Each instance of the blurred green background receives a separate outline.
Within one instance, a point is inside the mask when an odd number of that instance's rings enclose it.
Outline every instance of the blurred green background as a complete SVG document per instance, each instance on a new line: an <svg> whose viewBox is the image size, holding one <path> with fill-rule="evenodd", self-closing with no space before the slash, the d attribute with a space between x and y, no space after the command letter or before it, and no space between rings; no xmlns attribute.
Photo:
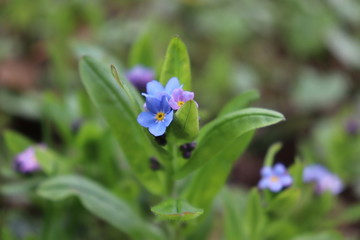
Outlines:
<svg viewBox="0 0 360 240"><path fill-rule="evenodd" d="M181 1L159 0L155 1L123 0L119 1L71 0L58 1L54 0L5 0L0 3L0 132L6 129L15 129L37 142L46 142L61 150L70 137L69 129L76 127L76 123L96 116L96 112L91 105L80 81L77 67L79 58L87 54L116 61L124 71L131 67L129 56L131 46L143 36L147 36L152 47L153 67L159 71L167 45L172 36L179 35L188 47L192 66L192 75L195 97L200 107L202 124L214 118L220 109L229 99L246 90L258 89L263 97L254 105L274 109L283 113L287 119L286 123L260 131L241 162L237 164L230 179L231 183L254 186L259 178L258 171L267 148L275 141L282 141L284 146L278 157L283 163L290 164L299 152L305 153L309 142L318 140L313 136L320 128L345 129L348 121L354 119L360 125L360 2L356 0L322 0L318 1L288 0L185 0ZM0 166L10 166L8 157L1 142ZM338 170L339 174L351 181L355 179ZM91 171L101 179L101 174L96 167ZM0 214L5 211L0 204ZM356 167L355 173L360 172L360 167ZM315 149L322 147L313 143ZM7 177L0 177L4 182ZM351 198L345 194L344 199Z"/></svg>

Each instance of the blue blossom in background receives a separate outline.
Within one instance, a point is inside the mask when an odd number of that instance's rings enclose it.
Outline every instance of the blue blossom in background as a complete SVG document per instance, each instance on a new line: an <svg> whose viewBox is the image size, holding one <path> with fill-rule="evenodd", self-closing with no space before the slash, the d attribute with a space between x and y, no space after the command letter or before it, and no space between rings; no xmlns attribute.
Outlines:
<svg viewBox="0 0 360 240"><path fill-rule="evenodd" d="M32 147L27 148L27 149L15 156L14 161L14 169L19 172L24 173L30 173L35 172L40 170L40 166L36 158L35 151L36 150Z"/></svg>
<svg viewBox="0 0 360 240"><path fill-rule="evenodd" d="M272 167L268 166L264 166L261 170L261 177L262 177L257 186L261 189L268 189L273 192L278 192L284 188L290 186L292 183L292 178L288 173L285 166L281 163L277 163Z"/></svg>
<svg viewBox="0 0 360 240"><path fill-rule="evenodd" d="M145 67L141 65L136 65L126 73L126 76L127 78L138 90L143 91L145 90L147 83L148 83L154 79L155 75L155 73L153 69Z"/></svg>
<svg viewBox="0 0 360 240"><path fill-rule="evenodd" d="M358 134L359 130L359 123L354 119L350 119L346 122L345 129L346 127L346 132L351 135L355 135Z"/></svg>
<svg viewBox="0 0 360 240"><path fill-rule="evenodd" d="M146 103L147 111L143 112L139 114L137 120L140 125L149 129L150 133L155 136L160 136L164 134L167 128L173 119L173 111L168 103L167 96L162 96L161 99L156 98L152 97L146 97Z"/></svg>
<svg viewBox="0 0 360 240"><path fill-rule="evenodd" d="M311 182L315 183L315 191L318 193L322 193L326 191L329 191L334 194L339 194L343 189L343 184L341 180L337 175L330 172L329 170L322 166L318 164L314 164L308 166L304 168L303 175L303 181L307 183L307 182Z"/></svg>
<svg viewBox="0 0 360 240"><path fill-rule="evenodd" d="M151 81L152 82L147 83L146 88L147 93L145 93L141 94L148 98L149 97L153 97L161 99L163 95L164 96L165 96L169 99L174 90L178 88L182 88L182 86L179 81L178 78L174 77L172 77L168 82L164 88L161 83L155 80Z"/></svg>

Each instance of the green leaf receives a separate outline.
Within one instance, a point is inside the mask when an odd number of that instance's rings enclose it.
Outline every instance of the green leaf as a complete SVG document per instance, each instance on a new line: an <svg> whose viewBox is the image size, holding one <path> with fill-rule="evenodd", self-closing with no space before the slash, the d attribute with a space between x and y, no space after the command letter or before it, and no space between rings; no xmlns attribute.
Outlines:
<svg viewBox="0 0 360 240"><path fill-rule="evenodd" d="M227 114L235 111L240 110L247 107L254 101L259 99L260 95L258 91L256 90L249 90L241 94L234 98L230 101L224 106L219 114L219 116L223 116Z"/></svg>
<svg viewBox="0 0 360 240"><path fill-rule="evenodd" d="M217 119L208 124L203 128L201 130L198 139L198 146L194 151L192 156L180 171L176 174L175 178L180 178L184 177L213 159L222 159L222 156L218 153L222 153L228 146L245 133L255 129L275 124L284 120L284 116L277 112L269 110L257 108L250 108L238 111L237 111Z"/></svg>
<svg viewBox="0 0 360 240"><path fill-rule="evenodd" d="M235 140L225 148L219 151L219 157L215 158L210 161L195 173L195 174L187 184L183 191L182 196L193 205L198 206L207 210L210 206L217 193L219 192L224 185L229 174L230 174L233 164L244 151L250 142L254 134L254 131L251 131L244 134L240 137Z"/></svg>
<svg viewBox="0 0 360 240"><path fill-rule="evenodd" d="M81 201L85 208L98 217L135 239L163 239L162 235L154 228L145 223L128 205L125 201L116 197L101 186L83 177L72 175L65 176L60 176L47 180L40 185L37 192L42 197L54 201L58 201L73 196L77 197Z"/></svg>
<svg viewBox="0 0 360 240"><path fill-rule="evenodd" d="M277 195L275 199L272 200L268 207L268 211L271 212L275 213L279 215L287 215L291 214L291 210L296 206L297 206L297 202L299 201L301 193L301 190L297 188L290 188L286 190Z"/></svg>
<svg viewBox="0 0 360 240"><path fill-rule="evenodd" d="M198 109L196 103L192 100L187 102L175 113L175 117L173 122L169 130L173 132L177 139L182 139L188 142L192 141L193 140L198 136L199 132L199 122Z"/></svg>
<svg viewBox="0 0 360 240"><path fill-rule="evenodd" d="M133 171L147 189L155 194L161 194L164 190L164 185L161 178L162 173L152 171L149 166L149 159L152 157L160 158L159 153L152 145L152 142L146 130L138 124L137 119L139 112L139 107L137 102L131 101L126 90L120 86L111 74L110 67L95 60L89 57L84 57L80 63L80 72L81 78L90 97L109 125L114 135L115 135L126 158ZM134 91L131 91L131 95L135 98L140 98L140 95ZM130 89L130 84L124 78L122 83Z"/></svg>
<svg viewBox="0 0 360 240"><path fill-rule="evenodd" d="M198 217L199 216L203 213L203 210L198 208L194 207L187 202L183 200L179 199L169 199L151 208L151 211L155 214L167 220L171 220L184 221L191 220Z"/></svg>
<svg viewBox="0 0 360 240"><path fill-rule="evenodd" d="M6 130L4 134L4 139L7 147L11 153L12 154L17 154L23 151L27 148L33 144L33 142L20 134L10 130Z"/></svg>
<svg viewBox="0 0 360 240"><path fill-rule="evenodd" d="M247 200L246 209L243 215L241 228L244 235L244 239L259 240L264 239L264 236L267 219L264 211L264 207L261 204L260 198L258 190L255 187L250 193Z"/></svg>
<svg viewBox="0 0 360 240"><path fill-rule="evenodd" d="M267 152L265 159L264 166L272 166L274 161L274 156L280 151L282 147L282 143L275 143L271 145Z"/></svg>
<svg viewBox="0 0 360 240"><path fill-rule="evenodd" d="M153 48L151 42L150 35L148 34L143 34L143 35L138 38L138 39L132 47L130 51L129 61L129 65L132 67L139 64L148 67L153 67L154 65L154 55Z"/></svg>
<svg viewBox="0 0 360 240"><path fill-rule="evenodd" d="M160 78L160 82L164 85L168 82L169 79L173 77L177 77L182 85L183 83L183 89L190 91L191 89L191 73L189 56L185 45L179 37L174 37L171 41L168 47L165 58Z"/></svg>
<svg viewBox="0 0 360 240"><path fill-rule="evenodd" d="M305 234L298 236L290 240L343 240L344 238L338 232L334 231L325 231L323 232L317 233L313 233Z"/></svg>
<svg viewBox="0 0 360 240"><path fill-rule="evenodd" d="M48 175L51 175L55 173L55 171L60 170L60 165L62 162L62 160L58 154L50 149L42 146L38 146L36 147L35 148L35 152L37 160L40 165L42 170Z"/></svg>

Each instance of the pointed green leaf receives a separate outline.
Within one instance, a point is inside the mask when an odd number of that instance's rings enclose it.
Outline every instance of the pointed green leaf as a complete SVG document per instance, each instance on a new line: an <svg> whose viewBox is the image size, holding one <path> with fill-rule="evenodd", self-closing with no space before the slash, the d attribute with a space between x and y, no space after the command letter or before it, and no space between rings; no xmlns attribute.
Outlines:
<svg viewBox="0 0 360 240"><path fill-rule="evenodd" d="M198 146L194 151L192 156L182 169L176 174L176 178L182 178L205 164L213 159L217 159L221 160L221 156L219 154L238 138L245 133L255 129L275 124L284 120L284 116L277 112L269 110L257 108L249 108L226 115L213 121L201 129L198 139Z"/></svg>
<svg viewBox="0 0 360 240"><path fill-rule="evenodd" d="M195 139L197 136L199 132L199 124L198 109L196 103L192 100L187 102L175 113L175 115L174 120L170 127L170 129L178 139L182 139L189 142Z"/></svg>
<svg viewBox="0 0 360 240"><path fill-rule="evenodd" d="M279 215L283 215L290 214L292 209L296 206L297 206L297 203L299 200L301 192L300 189L296 188L290 188L286 190L277 195L275 199L273 199L268 207L268 211Z"/></svg>
<svg viewBox="0 0 360 240"><path fill-rule="evenodd" d="M47 174L49 175L53 174L57 171L60 170L60 165L62 161L59 155L50 149L42 146L36 146L35 148L35 152L37 160L40 165L42 170Z"/></svg>
<svg viewBox="0 0 360 240"><path fill-rule="evenodd" d="M203 213L203 210L198 208L194 207L185 201L180 199L169 199L151 208L151 211L155 214L167 220L187 221L198 217L199 216Z"/></svg>
<svg viewBox="0 0 360 240"><path fill-rule="evenodd" d="M174 37L171 41L168 47L165 58L160 78L160 82L164 85L168 82L169 79L173 77L177 77L182 85L183 83L183 89L189 91L191 90L191 73L189 56L185 45L179 37Z"/></svg>
<svg viewBox="0 0 360 240"><path fill-rule="evenodd" d="M244 239L259 240L264 239L264 236L267 219L265 214L264 207L262 206L258 190L255 187L250 193L247 200L246 209L243 216L242 223L241 227L244 234Z"/></svg>
<svg viewBox="0 0 360 240"><path fill-rule="evenodd" d="M58 201L73 196L77 197L81 201L85 208L98 217L135 239L147 239L152 240L163 239L161 233L151 226L147 224L138 216L136 212L132 210L126 202L116 197L101 186L92 181L82 177L73 175L69 175L67 176L60 176L47 180L40 185L37 192L42 197L54 201Z"/></svg>
<svg viewBox="0 0 360 240"><path fill-rule="evenodd" d="M6 130L4 134L4 139L7 147L11 154L15 154L19 153L23 151L27 148L33 144L32 141L25 137L20 134L10 130Z"/></svg>
<svg viewBox="0 0 360 240"><path fill-rule="evenodd" d="M144 35L140 36L132 47L130 51L129 62L130 66L132 67L139 64L148 67L153 67L154 65L154 55L153 48L151 42L150 35L148 34L142 34Z"/></svg>
<svg viewBox="0 0 360 240"><path fill-rule="evenodd" d="M149 166L149 159L152 157L160 158L159 153L152 145L152 142L146 130L137 123L137 115L140 113L138 101L132 101L129 97L129 93L116 82L111 73L110 67L89 57L84 57L80 63L80 73L82 81L93 102L106 120L117 139L124 154L135 175L139 178L141 182L147 189L156 194L161 194L164 190L164 185L161 178L162 173L152 171ZM131 95L135 98L140 98L140 95L134 91L131 91ZM129 89L131 89L130 83L123 79L122 82Z"/></svg>
<svg viewBox="0 0 360 240"><path fill-rule="evenodd" d="M219 116L222 116L235 111L240 110L244 108L249 107L250 103L251 103L254 101L259 99L260 95L258 91L256 90L249 90L239 95L230 101L224 106L219 114Z"/></svg>
<svg viewBox="0 0 360 240"><path fill-rule="evenodd" d="M234 163L240 156L244 151L250 142L254 134L253 130L242 135L231 143L226 148L219 150L218 157L211 160L195 173L195 174L187 184L182 194L183 197L192 204L200 207L206 210L210 207L212 202L216 195L221 189L224 185L230 173Z"/></svg>

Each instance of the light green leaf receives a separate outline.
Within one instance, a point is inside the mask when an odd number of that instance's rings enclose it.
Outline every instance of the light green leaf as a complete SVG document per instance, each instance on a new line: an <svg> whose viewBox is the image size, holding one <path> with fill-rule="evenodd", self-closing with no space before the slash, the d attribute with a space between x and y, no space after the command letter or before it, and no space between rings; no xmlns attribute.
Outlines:
<svg viewBox="0 0 360 240"><path fill-rule="evenodd" d="M196 218L202 214L204 210L191 206L190 204L183 200L179 199L169 199L151 208L151 211L155 214L167 220L171 220L184 221L190 220Z"/></svg>
<svg viewBox="0 0 360 240"><path fill-rule="evenodd" d="M244 235L244 239L259 240L265 239L264 238L266 223L267 221L263 206L261 204L260 198L258 190L255 187L250 193L247 200L246 209L243 216L242 220L242 224L241 228Z"/></svg>
<svg viewBox="0 0 360 240"><path fill-rule="evenodd" d="M192 100L187 102L175 113L174 121L171 125L169 130L173 132L177 139L182 139L188 142L189 142L195 139L199 133L199 122L198 109L196 103Z"/></svg>
<svg viewBox="0 0 360 240"><path fill-rule="evenodd" d="M275 213L279 215L284 215L291 214L291 210L296 206L297 206L297 202L299 201L301 193L301 190L297 188L290 188L286 190L277 195L275 199L272 200L268 207L268 211L271 212Z"/></svg>
<svg viewBox="0 0 360 240"><path fill-rule="evenodd" d="M201 130L197 141L199 146L194 151L192 156L180 171L176 174L175 178L180 178L184 177L213 159L219 159L223 158L219 154L238 138L245 133L255 129L275 124L284 120L284 116L277 112L269 110L257 108L251 108L237 111L217 119L208 124L203 128Z"/></svg>
<svg viewBox="0 0 360 240"><path fill-rule="evenodd" d="M150 35L148 34L142 34L144 35L140 36L132 47L130 51L129 61L130 66L132 67L139 64L148 67L153 67L154 65L154 55L153 48L151 42Z"/></svg>
<svg viewBox="0 0 360 240"><path fill-rule="evenodd" d="M62 160L58 154L50 149L42 146L39 146L35 147L35 152L37 160L40 165L42 170L48 175L51 175L55 173L55 171L58 171L62 162Z"/></svg>
<svg viewBox="0 0 360 240"><path fill-rule="evenodd" d="M227 114L235 111L240 110L247 107L254 101L259 99L260 95L258 91L256 90L249 90L241 94L234 98L230 101L224 106L219 114L219 116L223 116Z"/></svg>
<svg viewBox="0 0 360 240"><path fill-rule="evenodd" d="M101 186L94 182L82 177L73 175L68 175L66 176L60 176L47 180L40 185L37 192L42 197L54 201L58 201L73 196L77 197L81 201L85 208L98 217L135 239L147 239L152 240L163 239L161 233L154 228L145 223L128 205L126 202L116 197Z"/></svg>
<svg viewBox="0 0 360 240"><path fill-rule="evenodd" d="M189 56L185 45L179 37L174 37L171 41L168 47L165 58L160 78L160 82L164 85L168 82L169 79L173 77L177 77L182 85L183 83L183 89L189 91L191 90L191 73Z"/></svg>
<svg viewBox="0 0 360 240"><path fill-rule="evenodd" d="M6 130L4 134L4 139L7 147L11 154L17 154L23 151L27 148L33 144L32 141L25 137L20 134L10 130Z"/></svg>
<svg viewBox="0 0 360 240"><path fill-rule="evenodd" d="M156 194L161 194L164 190L164 185L161 178L162 173L152 171L149 166L149 159L152 157L160 158L159 154L152 145L152 142L146 130L137 123L137 116L139 113L139 107L137 102L131 101L126 90L120 86L111 74L110 66L100 63L89 57L84 57L80 63L80 72L81 78L90 97L108 123L114 135L115 135L126 158L133 171L147 189ZM134 91L130 92L134 98L140 98L140 95ZM124 78L122 83L130 89L130 84Z"/></svg>
<svg viewBox="0 0 360 240"><path fill-rule="evenodd" d="M343 240L344 238L338 232L334 231L323 231L325 232L304 234L291 239L292 240Z"/></svg>
<svg viewBox="0 0 360 240"><path fill-rule="evenodd" d="M275 143L271 145L267 152L265 159L264 166L272 166L274 161L274 156L280 151L282 147L282 143Z"/></svg>
<svg viewBox="0 0 360 240"><path fill-rule="evenodd" d="M227 148L219 150L219 156L213 159L196 172L189 182L186 183L186 187L183 191L182 196L193 205L198 206L207 210L210 206L217 193L219 192L226 182L227 178L231 171L234 161L236 161L246 148L250 142L254 134L253 130L242 135L231 143L228 144Z"/></svg>

